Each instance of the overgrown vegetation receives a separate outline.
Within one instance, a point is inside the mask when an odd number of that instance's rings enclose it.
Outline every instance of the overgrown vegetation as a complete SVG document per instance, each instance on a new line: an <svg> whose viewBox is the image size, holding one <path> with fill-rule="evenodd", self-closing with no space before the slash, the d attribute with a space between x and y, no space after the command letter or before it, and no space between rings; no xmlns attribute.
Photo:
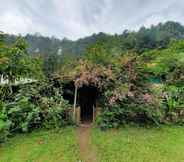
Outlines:
<svg viewBox="0 0 184 162"><path fill-rule="evenodd" d="M84 59L81 61L74 63L72 67L64 64L62 68L70 71L70 74L66 73L61 69L61 76L65 75L72 80L75 80L75 86L81 87L84 85L89 85L97 87L100 92L100 101L101 113L98 117L97 122L103 129L115 127L118 127L123 124L133 122L140 124L157 124L155 125L170 123L183 123L183 88L184 84L183 79L184 75L183 74L184 55L183 50L184 46L182 41L171 41L167 48L150 50L139 54L133 51L123 52L117 55L109 50L108 46L105 41L99 41L88 49Z"/></svg>
<svg viewBox="0 0 184 162"><path fill-rule="evenodd" d="M155 50L143 53L143 54L138 56L134 55L134 56L127 54L122 57L123 62L121 64L119 72L116 73L115 84L106 89L104 93L104 99L103 112L99 119L102 127L116 127L121 124L129 122L144 123L153 123L158 124L171 122L178 123L183 123L183 107L184 109L183 100L184 92L183 88L184 84L183 79L184 75L183 74L184 55L183 51L183 41L177 41L170 44L169 48L160 50Z"/></svg>
<svg viewBox="0 0 184 162"><path fill-rule="evenodd" d="M69 111L70 111L70 106L67 101L64 100L62 96L62 90L60 84L43 77L42 68L39 58L33 58L28 55L25 42L19 37L16 42L13 46L7 47L1 40L0 70L0 76L8 83L0 85L1 90L0 97L0 140L1 142L5 140L7 136L17 132L28 132L34 129L39 128L59 128L72 123ZM4 35L1 35L1 39L2 41ZM32 79L28 83L27 79ZM22 84L21 80L25 81Z"/></svg>
<svg viewBox="0 0 184 162"><path fill-rule="evenodd" d="M63 99L63 85L68 82L73 83L79 88L83 86L92 86L97 88L99 94L98 101L101 108L101 112L97 119L97 124L103 129L118 127L124 124L131 123L144 124L165 124L172 123L183 124L184 112L184 44L183 37L184 27L178 23L168 22L149 28L142 28L137 32L124 31L122 35L116 35L112 36L101 33L97 35L74 42L67 40L62 41L66 48L62 49L58 48L61 42L59 40L52 38L53 47L57 47L54 51L49 45L46 54L39 53L39 49L35 52L27 48L26 42L19 36L14 42L8 35L1 34L0 41L0 76L8 80L7 84L0 85L1 90L0 93L0 133L1 141L7 137L7 135L17 132L28 132L37 128L59 128L72 123L71 116L71 107L66 100ZM25 38L29 40L45 40L47 46L51 40L49 38L45 39L41 36L33 37L29 35ZM21 79L32 79L29 83L20 83ZM74 53L76 47L81 47L76 51L81 52L79 56Z"/></svg>
<svg viewBox="0 0 184 162"><path fill-rule="evenodd" d="M36 128L60 128L67 125L72 124L72 122L70 110L70 106L67 101L64 100L62 96L62 92L59 92L59 89L54 88L54 86L50 83L43 83L45 82L39 83L38 82L34 84L21 87L15 96L8 101L4 101L2 104L0 114L1 114L0 118L3 125L1 130L4 131L4 137L9 134L9 135L16 132L28 132Z"/></svg>

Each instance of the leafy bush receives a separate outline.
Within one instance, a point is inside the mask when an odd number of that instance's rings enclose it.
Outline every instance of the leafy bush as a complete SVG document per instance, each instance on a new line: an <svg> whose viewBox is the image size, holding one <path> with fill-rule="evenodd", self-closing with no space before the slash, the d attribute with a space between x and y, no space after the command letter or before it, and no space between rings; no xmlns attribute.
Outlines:
<svg viewBox="0 0 184 162"><path fill-rule="evenodd" d="M149 103L143 100L145 100L144 98L136 97L130 96L132 97L126 96L125 98L120 101L117 101L112 104L106 104L102 113L98 118L98 123L102 129L118 127L123 124L127 123L131 123L131 122L139 124L154 124L159 125L161 122L162 117L162 113L158 107L152 102Z"/></svg>
<svg viewBox="0 0 184 162"><path fill-rule="evenodd" d="M57 88L54 86L56 86L54 82L52 80L51 82L47 82L37 83L33 85L29 85L21 89L20 93L22 96L26 96L29 97L29 101L30 101L38 107L39 107L40 112L41 122L42 127L51 128L56 128L64 126L67 124L71 124L72 123L72 119L70 115L70 107L71 107L68 103L68 101L64 100L62 94L62 89L59 84Z"/></svg>
<svg viewBox="0 0 184 162"><path fill-rule="evenodd" d="M166 86L164 91L165 95L164 96L165 98L163 102L164 105L167 110L167 112L171 111L178 108L182 108L183 107L184 109L184 87L168 86Z"/></svg>
<svg viewBox="0 0 184 162"><path fill-rule="evenodd" d="M140 61L140 59L133 56L131 56L127 59L122 61L122 65L121 69L122 69L118 75L116 82L113 86L105 90L103 97L102 105L103 109L102 108L102 113L99 117L98 122L102 128L108 128L117 127L123 124L132 122L140 124L154 124L159 125L163 117L163 114L160 106L160 102L158 102L157 98L151 91L151 87L149 82L144 71L143 66Z"/></svg>
<svg viewBox="0 0 184 162"><path fill-rule="evenodd" d="M39 118L40 111L39 107L37 107L29 101L29 98L25 97L19 97L21 98L17 98L17 100L13 102L7 103L3 111L4 115L6 115L8 119L11 123L10 128L10 132L16 132L18 131L27 132L32 128L37 126L40 122L40 116Z"/></svg>
<svg viewBox="0 0 184 162"><path fill-rule="evenodd" d="M163 100L162 104L164 109L165 109L165 115L166 121L172 122L175 123L184 123L183 116L184 118L184 87L177 87L173 85L167 85L166 87L165 85Z"/></svg>
<svg viewBox="0 0 184 162"><path fill-rule="evenodd" d="M0 120L0 143L5 141L7 137L9 134L9 126L10 124L8 122L1 119Z"/></svg>
<svg viewBox="0 0 184 162"><path fill-rule="evenodd" d="M6 139L9 134L9 130L11 122L7 119L7 117L3 112L3 111L5 104L4 103L0 101L0 143L6 140Z"/></svg>
<svg viewBox="0 0 184 162"><path fill-rule="evenodd" d="M63 104L61 108L61 105L57 105L56 107L51 107L48 109L44 118L44 122L43 123L44 127L49 128L60 128L67 125L67 124L71 124L72 123L71 121L71 117L69 113L68 114L66 110L68 107L68 106L65 102L65 106L67 106L67 107L63 107Z"/></svg>
<svg viewBox="0 0 184 162"><path fill-rule="evenodd" d="M70 115L70 106L67 101L64 100L62 96L62 92L59 87L55 88L54 84L51 82L43 82L42 83L36 82L38 83L26 84L18 87L18 92L13 93L10 100L5 100L6 102L0 105L0 135L1 141L6 138L8 134L11 134L17 132L28 132L34 129L41 128L59 128L64 126L68 124L72 124L72 119Z"/></svg>

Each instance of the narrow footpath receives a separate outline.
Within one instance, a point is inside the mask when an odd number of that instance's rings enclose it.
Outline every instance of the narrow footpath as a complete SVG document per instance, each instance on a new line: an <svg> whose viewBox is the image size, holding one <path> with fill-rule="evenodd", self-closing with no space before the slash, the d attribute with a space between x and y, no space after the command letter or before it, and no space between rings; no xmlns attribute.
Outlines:
<svg viewBox="0 0 184 162"><path fill-rule="evenodd" d="M96 154L92 147L90 143L90 135L92 127L92 125L88 123L84 124L81 124L78 129L77 132L79 145L80 151L80 155L82 162L98 162L96 156Z"/></svg>

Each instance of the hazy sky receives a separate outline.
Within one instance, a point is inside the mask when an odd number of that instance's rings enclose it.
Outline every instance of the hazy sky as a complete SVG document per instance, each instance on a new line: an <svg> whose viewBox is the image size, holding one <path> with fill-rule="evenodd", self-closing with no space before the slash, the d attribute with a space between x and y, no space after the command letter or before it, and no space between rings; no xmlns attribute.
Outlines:
<svg viewBox="0 0 184 162"><path fill-rule="evenodd" d="M156 24L159 22L164 22L168 20L178 21L184 24L184 0L0 0L0 31L17 34L20 33L22 34L39 32L44 35L52 36L53 35L60 38L66 37L71 39L75 39L89 35L93 33L101 32L112 33L121 33L125 28L132 29L136 29L142 25L149 26L152 24Z"/></svg>

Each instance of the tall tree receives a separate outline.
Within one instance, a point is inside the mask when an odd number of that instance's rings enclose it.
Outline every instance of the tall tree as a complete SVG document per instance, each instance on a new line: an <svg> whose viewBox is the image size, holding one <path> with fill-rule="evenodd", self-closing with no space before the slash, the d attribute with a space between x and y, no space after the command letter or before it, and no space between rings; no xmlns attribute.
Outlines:
<svg viewBox="0 0 184 162"><path fill-rule="evenodd" d="M6 46L3 40L3 36L1 33L1 39L0 58L0 75L7 79L8 79L9 82L16 82L14 81L23 78L35 78L42 77L42 73L41 62L39 58L33 58L29 55L28 54L27 49L27 45L23 38L22 37L18 37L15 43L11 46Z"/></svg>

